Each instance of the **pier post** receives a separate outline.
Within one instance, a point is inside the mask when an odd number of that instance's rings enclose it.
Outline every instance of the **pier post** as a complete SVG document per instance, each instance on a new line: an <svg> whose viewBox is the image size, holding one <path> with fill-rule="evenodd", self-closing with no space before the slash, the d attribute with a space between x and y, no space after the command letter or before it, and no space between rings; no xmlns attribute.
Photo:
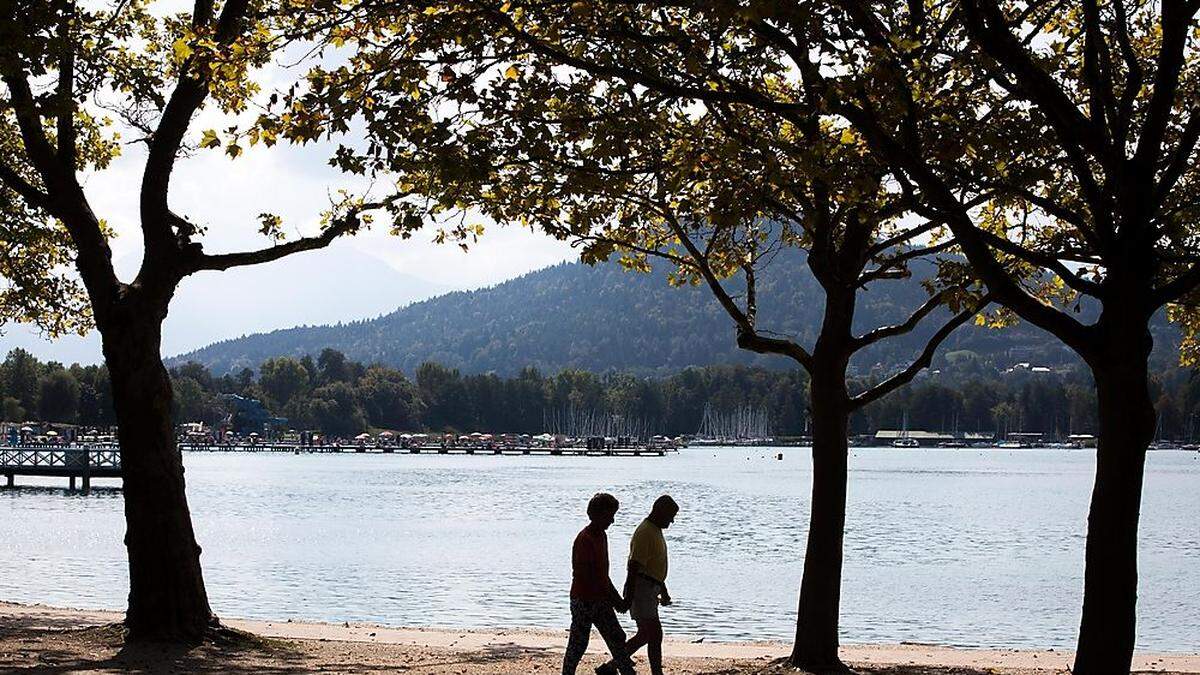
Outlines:
<svg viewBox="0 0 1200 675"><path fill-rule="evenodd" d="M76 478L73 474L69 478L69 490L73 492L76 490Z"/></svg>
<svg viewBox="0 0 1200 675"><path fill-rule="evenodd" d="M84 453L84 458L82 480L82 491L85 496L90 494L90 483L91 453L90 449L85 448Z"/></svg>
<svg viewBox="0 0 1200 675"><path fill-rule="evenodd" d="M6 473L6 487L14 487L15 481L15 473Z"/></svg>

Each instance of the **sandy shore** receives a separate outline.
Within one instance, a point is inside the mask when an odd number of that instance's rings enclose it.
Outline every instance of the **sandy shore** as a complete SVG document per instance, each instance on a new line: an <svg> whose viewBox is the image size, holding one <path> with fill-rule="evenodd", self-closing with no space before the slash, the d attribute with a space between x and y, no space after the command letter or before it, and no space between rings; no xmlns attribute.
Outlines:
<svg viewBox="0 0 1200 675"><path fill-rule="evenodd" d="M0 671L58 673L174 672L272 674L318 672L351 673L376 672L520 675L557 673L566 636L564 631L522 630L465 630L385 627L372 625L224 620L227 626L258 636L233 637L188 649L124 646L119 626L120 613L0 603ZM1072 654L1053 651L955 649L937 645L847 645L842 656L864 673L944 675L1067 673ZM781 668L777 662L789 652L785 644L768 642L726 643L671 641L664 646L668 673L695 675L732 675L795 672ZM1199 654L1139 654L1135 659L1136 672L1200 674ZM587 674L602 660L602 641L594 635L589 655L578 672Z"/></svg>

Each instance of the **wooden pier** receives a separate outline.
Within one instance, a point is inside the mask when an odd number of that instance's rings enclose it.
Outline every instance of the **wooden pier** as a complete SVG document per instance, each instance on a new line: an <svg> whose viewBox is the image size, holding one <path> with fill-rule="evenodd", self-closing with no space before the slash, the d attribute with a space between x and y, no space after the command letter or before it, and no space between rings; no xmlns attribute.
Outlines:
<svg viewBox="0 0 1200 675"><path fill-rule="evenodd" d="M580 447L440 445L405 446L399 445L364 445L352 444L317 446L304 446L282 443L222 444L179 443L179 451L222 452L266 452L300 454L319 453L436 455L470 455L612 457L660 457L679 451L674 448L651 446ZM84 494L90 493L92 478L121 478L120 450L116 445L45 445L0 446L0 474L5 477L7 487L14 487L16 476L68 477L70 489L75 491L78 481Z"/></svg>
<svg viewBox="0 0 1200 675"><path fill-rule="evenodd" d="M84 494L90 493L92 478L121 478L120 452L116 446L65 446L45 445L41 446L0 446L0 473L6 477L6 487L14 487L16 475L68 477L71 490L75 490L79 479Z"/></svg>
<svg viewBox="0 0 1200 675"><path fill-rule="evenodd" d="M431 445L411 446L389 445L362 445L352 444L317 446L304 446L282 443L228 444L206 444L182 443L178 446L184 451L219 452L268 452L302 454L319 453L394 454L483 455L502 455L511 456L532 455L555 456L619 456L624 457L661 456L678 451L674 448L639 446L595 448L577 447L511 446L502 445L486 446L451 446Z"/></svg>

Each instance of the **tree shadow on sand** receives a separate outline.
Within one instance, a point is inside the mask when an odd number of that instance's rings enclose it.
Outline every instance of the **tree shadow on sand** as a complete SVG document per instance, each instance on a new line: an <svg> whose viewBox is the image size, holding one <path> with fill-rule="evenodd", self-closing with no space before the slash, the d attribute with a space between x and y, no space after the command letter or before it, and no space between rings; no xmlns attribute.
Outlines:
<svg viewBox="0 0 1200 675"><path fill-rule="evenodd" d="M264 675L289 675L314 670L305 655L285 642L266 639L252 634L225 628L217 630L201 643L193 645L158 643L126 643L124 625L114 624L83 628L47 627L47 620L6 620L3 625L10 648L0 658L0 670L13 673L77 673L81 671L114 671L140 673L180 672L195 673L254 673Z"/></svg>

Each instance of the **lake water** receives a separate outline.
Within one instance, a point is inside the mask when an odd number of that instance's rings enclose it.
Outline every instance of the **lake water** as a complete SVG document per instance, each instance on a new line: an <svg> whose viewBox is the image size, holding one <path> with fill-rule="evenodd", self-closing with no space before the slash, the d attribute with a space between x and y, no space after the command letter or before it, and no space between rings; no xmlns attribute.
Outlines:
<svg viewBox="0 0 1200 675"><path fill-rule="evenodd" d="M806 531L811 470L806 449L691 448L663 458L359 455L185 454L191 504L213 609L222 615L254 618L369 621L397 625L563 628L568 624L569 549L590 494L601 489L616 493L623 505L609 534L614 575L619 586L628 537L658 494L669 492L683 508L667 535L671 557L669 584L677 605L662 612L668 632L718 639L791 638ZM1075 640L1081 596L1085 521L1095 459L1090 451L887 449L852 450L842 623L844 642L922 641L955 645L1070 648ZM18 478L18 483L50 486L0 491L0 600L102 608L123 608L127 587L120 492L100 489L88 497L65 493L65 480ZM1149 651L1195 650L1200 644L1200 453L1158 452L1149 458L1142 523L1138 647Z"/></svg>

